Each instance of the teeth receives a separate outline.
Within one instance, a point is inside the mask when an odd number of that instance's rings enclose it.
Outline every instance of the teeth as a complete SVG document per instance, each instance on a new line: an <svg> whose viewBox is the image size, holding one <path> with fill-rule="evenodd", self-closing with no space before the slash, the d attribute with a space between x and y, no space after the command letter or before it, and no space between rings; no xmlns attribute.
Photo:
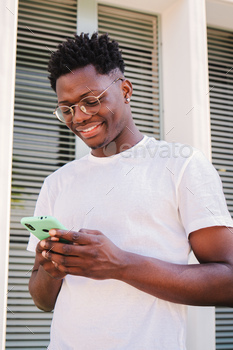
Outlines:
<svg viewBox="0 0 233 350"><path fill-rule="evenodd" d="M94 125L96 126L93 126L87 129L81 131L83 132L87 132L92 130L98 125Z"/></svg>

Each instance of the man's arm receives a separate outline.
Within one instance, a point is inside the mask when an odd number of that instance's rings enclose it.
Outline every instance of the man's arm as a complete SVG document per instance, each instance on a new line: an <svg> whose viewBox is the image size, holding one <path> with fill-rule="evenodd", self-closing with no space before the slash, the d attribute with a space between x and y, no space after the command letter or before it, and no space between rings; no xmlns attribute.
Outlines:
<svg viewBox="0 0 233 350"><path fill-rule="evenodd" d="M33 268L29 283L29 291L33 299L36 306L40 309L47 311L53 311L55 303L62 284L62 278L66 275L60 272L55 268L53 263L49 261L42 256L42 250L40 247L40 243L38 243L36 251L35 263Z"/></svg>
<svg viewBox="0 0 233 350"><path fill-rule="evenodd" d="M233 233L227 227L210 227L190 233L190 242L193 250L200 264L188 265L180 265L168 263L155 259L144 259L140 262L136 255L134 258L136 260L132 263L130 268L128 265L124 277L124 281L143 291L148 292L162 299L177 303L192 305L207 306L216 305L233 306Z"/></svg>
<svg viewBox="0 0 233 350"><path fill-rule="evenodd" d="M197 258L201 264L189 265L180 265L162 261L158 259L139 255L121 250L111 242L108 238L98 231L82 229L78 232L69 232L58 230L50 230L51 236L61 237L66 234L66 239L73 241L73 245L62 244L50 241L45 241L41 243L42 255L50 262L52 261L57 270L62 273L83 276L96 279L117 279L127 283L135 287L140 290L165 300L177 303L193 305L222 305L233 306L233 229L215 226L216 227L205 228L191 233L189 238L193 250Z"/></svg>

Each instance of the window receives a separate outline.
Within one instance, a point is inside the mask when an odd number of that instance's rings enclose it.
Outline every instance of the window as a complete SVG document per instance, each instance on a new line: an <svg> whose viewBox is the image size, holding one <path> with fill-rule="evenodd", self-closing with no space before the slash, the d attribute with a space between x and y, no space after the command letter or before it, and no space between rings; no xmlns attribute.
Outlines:
<svg viewBox="0 0 233 350"><path fill-rule="evenodd" d="M126 65L125 76L132 82L134 90L131 100L131 105L133 117L136 124L142 133L159 138L160 138L160 104L159 81L159 65L158 42L158 17L137 12L101 5L98 6L98 23L99 33L109 33L110 37L118 41L123 53L123 57Z"/></svg>
<svg viewBox="0 0 233 350"><path fill-rule="evenodd" d="M222 179L224 191L229 210L233 217L233 32L225 31L212 28L208 28L208 49L209 71L209 80L210 84L209 88L210 98L211 126L212 154L212 160ZM233 312L232 308L216 307L216 350L233 349Z"/></svg>

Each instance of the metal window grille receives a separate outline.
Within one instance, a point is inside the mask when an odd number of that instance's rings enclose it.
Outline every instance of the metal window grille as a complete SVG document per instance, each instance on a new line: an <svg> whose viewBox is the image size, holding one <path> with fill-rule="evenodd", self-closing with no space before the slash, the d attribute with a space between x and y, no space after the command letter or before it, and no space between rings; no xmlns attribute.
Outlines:
<svg viewBox="0 0 233 350"><path fill-rule="evenodd" d="M99 33L109 33L110 37L118 41L123 53L123 57L126 65L125 76L132 82L134 90L131 102L132 113L134 120L140 131L149 136L154 136L159 139L160 137L160 102L159 79L159 72L158 17L151 15L117 8L103 5L99 5L98 10L98 27Z"/></svg>
<svg viewBox="0 0 233 350"><path fill-rule="evenodd" d="M208 50L209 72L209 85L210 101L211 123L212 159L214 165L220 174L227 203L232 216L233 216L233 32L221 30L213 28L208 28ZM216 350L233 349L233 312L232 308L220 307L216 307Z"/></svg>

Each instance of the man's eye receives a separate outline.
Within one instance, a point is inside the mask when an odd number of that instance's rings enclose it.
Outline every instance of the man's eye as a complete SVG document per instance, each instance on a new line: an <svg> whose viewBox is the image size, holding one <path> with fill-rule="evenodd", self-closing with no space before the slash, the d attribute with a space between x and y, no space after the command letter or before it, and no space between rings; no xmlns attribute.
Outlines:
<svg viewBox="0 0 233 350"><path fill-rule="evenodd" d="M68 115L72 112L71 111L69 108L65 107L60 107L60 111L61 110L63 115Z"/></svg>
<svg viewBox="0 0 233 350"><path fill-rule="evenodd" d="M89 99L84 101L83 101L85 106L91 107L95 106L99 104L97 99Z"/></svg>
<svg viewBox="0 0 233 350"><path fill-rule="evenodd" d="M63 111L63 114L68 115L72 112L68 109L68 110Z"/></svg>

